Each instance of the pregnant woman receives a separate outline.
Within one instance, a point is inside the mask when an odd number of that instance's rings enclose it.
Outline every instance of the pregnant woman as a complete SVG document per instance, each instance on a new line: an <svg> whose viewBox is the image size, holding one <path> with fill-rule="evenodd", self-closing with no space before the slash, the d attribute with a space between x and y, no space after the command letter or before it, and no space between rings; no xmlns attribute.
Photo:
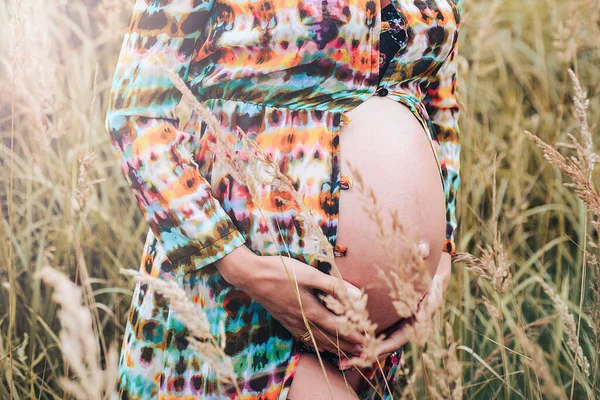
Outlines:
<svg viewBox="0 0 600 400"><path fill-rule="evenodd" d="M206 315L216 336L225 329L225 353L231 358L239 390L221 383L215 367L187 342L188 331L165 299L144 283L136 286L123 341L119 371L119 388L123 398L274 399L391 398L399 365L395 352L406 342L388 292L374 264L385 264L385 254L377 242L377 227L372 224L353 185L348 161L376 193L384 218L397 209L399 221L421 245L427 268L447 283L454 244L460 154L456 92L457 39L462 7L461 0L258 0L136 0L110 89L106 125L120 165L149 226L141 264L142 273L178 283ZM300 192L325 236L336 251L336 264L346 284L331 275L331 266L316 257L323 251L305 229L297 207L280 199L286 195L272 185L261 185L259 200L233 174L222 155L213 151L216 134L193 111L182 128L175 110L182 96L166 72L177 73L199 102L214 114L230 143L239 144L238 127L264 152L268 153ZM390 335L379 349L383 370L361 375L354 369L344 377L333 341L347 354L360 355L364 338L360 333L339 334L335 316L313 295L316 289L338 297L361 288L367 290L369 318ZM305 313L314 326L314 338L326 362L327 381L314 351L306 348L306 327L286 271L294 272Z"/></svg>

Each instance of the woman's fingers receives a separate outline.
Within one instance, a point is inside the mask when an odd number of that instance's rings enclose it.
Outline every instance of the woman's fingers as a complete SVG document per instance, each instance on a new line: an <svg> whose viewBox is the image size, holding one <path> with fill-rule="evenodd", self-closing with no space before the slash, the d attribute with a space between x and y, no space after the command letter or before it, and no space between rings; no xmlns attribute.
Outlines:
<svg viewBox="0 0 600 400"><path fill-rule="evenodd" d="M340 299L349 294L351 300L359 300L361 292L357 287L346 281L340 278L329 275L322 272L313 267L312 271L308 276L309 281L305 283L310 287L318 289L330 295Z"/></svg>
<svg viewBox="0 0 600 400"><path fill-rule="evenodd" d="M319 351L326 350L334 354L339 354L343 359L343 354L357 356L364 350L361 346L331 334L322 330L314 326L311 329L317 343L318 349ZM309 346L313 347L312 339L307 342Z"/></svg>
<svg viewBox="0 0 600 400"><path fill-rule="evenodd" d="M364 350L361 346L326 332L314 324L311 324L311 332L317 345L317 349L320 351L326 350L336 354L340 353L340 350L349 355L358 355ZM305 342L307 346L314 348L313 337L311 336L308 340L304 341L301 336L307 331L305 325L294 328L282 324L287 330L291 332L294 337L301 341Z"/></svg>
<svg viewBox="0 0 600 400"><path fill-rule="evenodd" d="M366 337L357 331L346 333L339 332L339 317L337 316L322 304L312 295L312 294L303 299L304 308L308 319L323 330L333 335L333 337L338 337L356 344L363 344Z"/></svg>
<svg viewBox="0 0 600 400"><path fill-rule="evenodd" d="M400 328L395 331L387 338L380 344L377 350L377 354L379 355L387 353L392 353L398 350L408 342L408 335L405 328Z"/></svg>
<svg viewBox="0 0 600 400"><path fill-rule="evenodd" d="M336 354L341 350L350 355L358 355L362 350L361 345L364 341L364 336L358 332L354 332L343 334L339 331L339 317L321 303L314 293L314 288L339 299L346 298L357 301L361 293L359 289L340 278L326 274L313 267L292 258L284 261L288 271L292 276L292 285L298 284L300 298L305 316L310 322L317 346L319 350L326 350ZM280 267L281 260L265 258L273 263L277 263L277 268L267 270L267 284L256 291L255 296L292 335L300 340L307 329L303 320L295 293L282 285L284 276ZM273 297L273 291L280 291L280 296ZM285 284L289 285L289 276L285 274ZM312 347L312 338L305 343Z"/></svg>
<svg viewBox="0 0 600 400"><path fill-rule="evenodd" d="M408 335L403 327L395 330L395 331L378 346L377 351L377 358L380 362L388 356L393 353L397 351L408 342ZM343 370L349 368L350 364L348 359L342 359L339 365L340 369Z"/></svg>

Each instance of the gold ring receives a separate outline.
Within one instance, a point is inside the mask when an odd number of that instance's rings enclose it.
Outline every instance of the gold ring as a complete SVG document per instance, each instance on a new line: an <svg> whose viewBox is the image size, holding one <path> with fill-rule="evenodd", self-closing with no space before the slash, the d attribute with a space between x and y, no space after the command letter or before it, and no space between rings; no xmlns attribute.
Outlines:
<svg viewBox="0 0 600 400"><path fill-rule="evenodd" d="M310 341L311 337L311 335L309 331L306 331L301 337L302 340L307 342Z"/></svg>

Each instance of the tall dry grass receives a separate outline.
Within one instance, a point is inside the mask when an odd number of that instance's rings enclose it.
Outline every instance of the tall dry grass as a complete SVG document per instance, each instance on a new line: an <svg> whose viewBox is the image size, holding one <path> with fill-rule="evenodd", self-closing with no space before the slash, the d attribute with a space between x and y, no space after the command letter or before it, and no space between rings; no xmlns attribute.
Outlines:
<svg viewBox="0 0 600 400"><path fill-rule="evenodd" d="M528 3L507 1L466 2L462 25L459 79L462 147L458 245L448 297L429 327L422 327L426 340L409 345L402 376L408 383L397 398L599 398L600 308L600 267L598 261L600 199L596 171L598 144L594 141L600 118L600 2L587 0L568 2L534 0ZM28 0L7 0L0 4L1 37L0 108L0 280L0 398L74 398L82 375L62 341L61 328L67 330L65 305L57 306L50 296L58 291L40 280L47 266L62 272L81 288L79 313L89 313L89 330L94 333L88 366L109 375L114 362L110 348L120 341L132 293L131 282L119 274L120 269L137 269L147 226L114 159L103 124L105 101L130 3L114 0L76 2ZM68 283L55 275L55 282Z"/></svg>

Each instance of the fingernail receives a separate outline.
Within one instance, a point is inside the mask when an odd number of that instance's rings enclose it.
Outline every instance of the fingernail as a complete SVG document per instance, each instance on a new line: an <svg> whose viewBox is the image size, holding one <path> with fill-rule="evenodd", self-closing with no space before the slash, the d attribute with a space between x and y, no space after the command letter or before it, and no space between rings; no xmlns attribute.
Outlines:
<svg viewBox="0 0 600 400"><path fill-rule="evenodd" d="M347 285L347 291L350 296L352 300L357 301L360 299L361 295L361 291L357 288L354 286Z"/></svg>

